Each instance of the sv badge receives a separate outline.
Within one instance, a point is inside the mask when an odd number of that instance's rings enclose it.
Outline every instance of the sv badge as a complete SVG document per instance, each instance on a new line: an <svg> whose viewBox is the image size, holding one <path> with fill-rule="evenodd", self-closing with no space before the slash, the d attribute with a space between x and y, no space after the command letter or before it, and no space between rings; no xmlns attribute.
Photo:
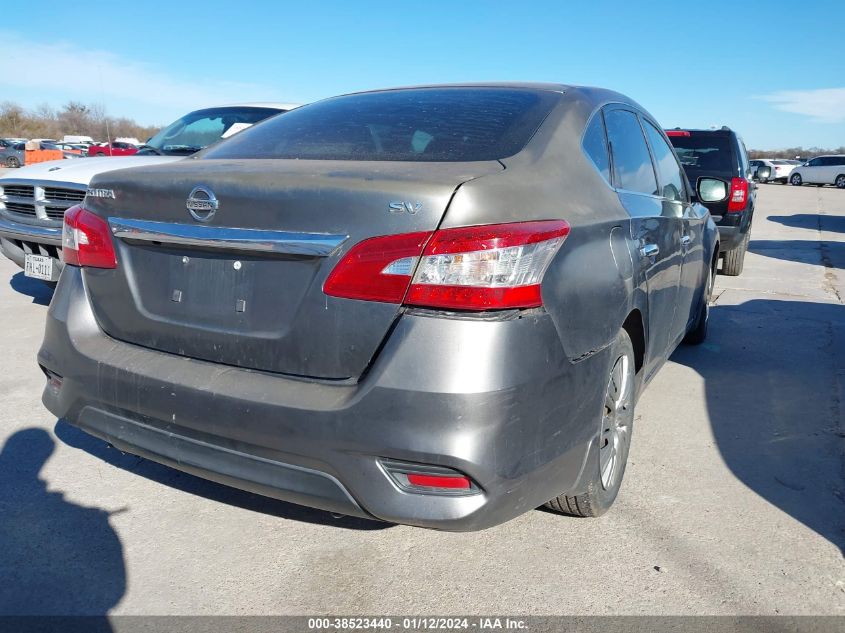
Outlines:
<svg viewBox="0 0 845 633"><path fill-rule="evenodd" d="M398 214L406 212L409 214L414 215L420 211L422 207L422 202L399 201L389 203L389 211L392 213Z"/></svg>

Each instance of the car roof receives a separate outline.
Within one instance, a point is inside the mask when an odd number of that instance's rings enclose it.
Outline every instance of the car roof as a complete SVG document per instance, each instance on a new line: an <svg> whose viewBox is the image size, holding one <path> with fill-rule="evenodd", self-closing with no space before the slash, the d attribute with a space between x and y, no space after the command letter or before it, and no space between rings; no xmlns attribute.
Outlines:
<svg viewBox="0 0 845 633"><path fill-rule="evenodd" d="M558 93L562 102L576 102L589 104L591 110L611 103L619 103L629 105L643 111L648 112L634 100L627 96L609 89L596 87L547 82L510 82L494 81L492 82L473 82L438 84L423 84L359 91L343 94L339 96L408 90L463 88L493 88L537 91Z"/></svg>
<svg viewBox="0 0 845 633"><path fill-rule="evenodd" d="M502 88L523 89L558 92L562 93L574 87L563 84L539 82L465 82L463 83L429 84L409 85L393 87L372 89L351 92L338 96L345 96L353 94L361 94L409 90L432 89L465 88Z"/></svg>
<svg viewBox="0 0 845 633"><path fill-rule="evenodd" d="M706 134L723 135L736 134L736 132L729 128L725 127L713 129L689 128L673 127L675 128L665 128L666 131L678 131L699 134Z"/></svg>
<svg viewBox="0 0 845 633"><path fill-rule="evenodd" d="M200 108L200 110L228 107L252 107L283 110L291 110L299 107L303 104L297 103L263 102L239 102L214 106L210 106L205 108Z"/></svg>

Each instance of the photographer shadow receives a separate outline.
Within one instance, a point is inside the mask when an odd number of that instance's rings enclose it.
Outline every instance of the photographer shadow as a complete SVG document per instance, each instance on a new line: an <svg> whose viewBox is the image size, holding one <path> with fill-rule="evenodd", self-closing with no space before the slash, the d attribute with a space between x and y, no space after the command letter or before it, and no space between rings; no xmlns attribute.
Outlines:
<svg viewBox="0 0 845 633"><path fill-rule="evenodd" d="M126 590L126 572L121 541L109 521L111 513L99 508L81 506L67 500L61 492L49 490L39 474L54 450L54 441L44 429L28 428L16 432L8 438L0 453L0 576L3 588L0 592L0 614L9 625L9 616L21 616L18 630L25 630L39 621L28 616L100 616L84 618L85 630L91 632L112 631L105 615L119 603Z"/></svg>

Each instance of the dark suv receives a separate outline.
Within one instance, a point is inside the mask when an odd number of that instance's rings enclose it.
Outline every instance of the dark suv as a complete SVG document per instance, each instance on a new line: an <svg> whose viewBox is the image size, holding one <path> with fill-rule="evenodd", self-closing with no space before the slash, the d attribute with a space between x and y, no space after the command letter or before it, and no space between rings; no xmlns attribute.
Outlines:
<svg viewBox="0 0 845 633"><path fill-rule="evenodd" d="M720 254L723 259L721 272L726 275L738 276L742 271L749 240L754 208L756 185L750 181L750 167L746 149L741 137L728 127L713 130L683 130L678 128L665 131L676 151L693 188L700 177L717 178L728 183L728 194L722 201L705 203L718 227L720 235Z"/></svg>

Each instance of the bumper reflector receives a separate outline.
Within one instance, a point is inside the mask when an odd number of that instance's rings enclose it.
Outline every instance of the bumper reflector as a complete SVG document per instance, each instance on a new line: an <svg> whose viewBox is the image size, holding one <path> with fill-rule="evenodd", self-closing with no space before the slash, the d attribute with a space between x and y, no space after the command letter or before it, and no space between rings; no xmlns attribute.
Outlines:
<svg viewBox="0 0 845 633"><path fill-rule="evenodd" d="M462 495L475 494L481 492L480 488L471 478L457 470L448 467L399 461L390 459L381 459L380 461L386 472L396 485L404 491L417 493L447 495Z"/></svg>
<svg viewBox="0 0 845 633"><path fill-rule="evenodd" d="M416 473L407 473L408 482L413 486L436 488L465 489L470 489L471 485L470 480L466 477L435 475Z"/></svg>

